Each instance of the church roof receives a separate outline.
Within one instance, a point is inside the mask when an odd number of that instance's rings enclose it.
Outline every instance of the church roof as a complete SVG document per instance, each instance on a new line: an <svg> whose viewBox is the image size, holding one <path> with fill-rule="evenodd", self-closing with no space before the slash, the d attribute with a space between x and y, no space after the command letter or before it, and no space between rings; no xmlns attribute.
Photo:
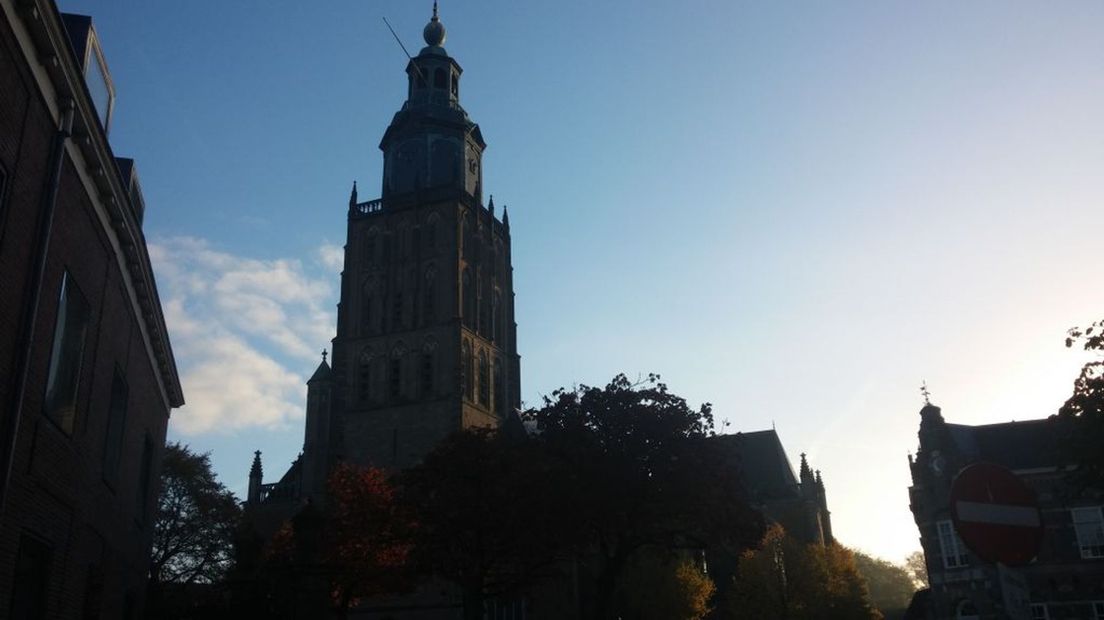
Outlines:
<svg viewBox="0 0 1104 620"><path fill-rule="evenodd" d="M319 381L330 380L332 376L332 369L324 359L307 382L308 385Z"/></svg>
<svg viewBox="0 0 1104 620"><path fill-rule="evenodd" d="M730 445L738 459L738 465L741 479L751 498L758 501L796 497L798 493L798 482L781 442L775 430L767 430L718 436L718 440Z"/></svg>

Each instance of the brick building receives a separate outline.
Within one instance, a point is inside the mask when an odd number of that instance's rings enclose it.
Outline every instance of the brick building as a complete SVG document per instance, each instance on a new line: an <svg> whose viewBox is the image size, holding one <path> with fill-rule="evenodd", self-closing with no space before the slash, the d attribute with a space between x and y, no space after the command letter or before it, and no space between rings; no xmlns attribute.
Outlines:
<svg viewBox="0 0 1104 620"><path fill-rule="evenodd" d="M974 426L946 423L939 407L927 403L920 412L919 451L909 461L913 485L909 488L910 506L918 528L931 588L920 592L910 608L910 618L949 619L1013 619L1052 620L1070 618L1104 620L1104 489L1092 488L1078 482L1060 457L1061 421L1053 418ZM950 490L956 474L971 463L993 463L1009 469L1025 483L1038 500L1044 532L1040 550L1034 561L1024 567L1008 568L983 561L960 540L951 517Z"/></svg>
<svg viewBox="0 0 1104 620"><path fill-rule="evenodd" d="M132 618L142 614L160 461L170 410L184 403L141 227L144 207L134 161L115 158L107 138L114 106L114 89L95 29L87 17L61 15L51 0L0 0L0 469L0 618Z"/></svg>

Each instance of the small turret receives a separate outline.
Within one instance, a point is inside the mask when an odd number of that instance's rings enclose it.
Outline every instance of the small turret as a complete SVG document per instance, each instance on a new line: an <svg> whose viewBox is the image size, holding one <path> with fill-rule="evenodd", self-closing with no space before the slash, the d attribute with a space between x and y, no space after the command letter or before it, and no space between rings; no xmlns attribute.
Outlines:
<svg viewBox="0 0 1104 620"><path fill-rule="evenodd" d="M260 494L263 477L263 471L261 457L261 451L257 450L254 454L254 457L250 471L247 498L248 503L258 503L260 500Z"/></svg>

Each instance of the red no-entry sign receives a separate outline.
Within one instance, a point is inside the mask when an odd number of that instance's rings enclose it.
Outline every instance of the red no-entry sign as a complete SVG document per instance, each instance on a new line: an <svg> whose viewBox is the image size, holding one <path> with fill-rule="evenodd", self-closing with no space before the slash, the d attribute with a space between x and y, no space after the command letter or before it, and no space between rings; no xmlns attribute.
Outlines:
<svg viewBox="0 0 1104 620"><path fill-rule="evenodd" d="M965 468L959 473L952 484L950 498L953 523L962 541L984 561L1014 566L1028 564L1038 553L1043 533L1041 515L1035 495L1015 474L1003 467L987 463L976 463Z"/></svg>

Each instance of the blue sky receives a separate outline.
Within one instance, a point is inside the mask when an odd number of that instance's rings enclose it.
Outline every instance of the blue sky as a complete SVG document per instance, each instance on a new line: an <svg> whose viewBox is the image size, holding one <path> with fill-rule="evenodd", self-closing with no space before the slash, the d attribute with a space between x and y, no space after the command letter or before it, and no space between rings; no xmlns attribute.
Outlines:
<svg viewBox="0 0 1104 620"><path fill-rule="evenodd" d="M524 400L532 404L559 385L603 383L616 373L660 372L672 389L694 402L709 401L731 431L776 427L794 463L803 450L824 474L836 533L844 543L897 561L919 545L908 509L906 453L915 449L922 379L952 422L985 423L1047 416L1061 406L1083 357L1062 347L1065 329L1100 318L1104 297L1098 275L1104 192L1104 6L1098 2L834 3L443 1L440 12L450 35L445 47L465 67L461 100L486 137L485 187L511 213ZM265 451L266 479L276 478L301 447L303 384L332 334L347 194L357 178L362 200L376 195L382 164L377 142L405 95L404 57L380 19L386 15L412 52L430 12L430 2L62 2L62 10L93 14L119 95L111 139L117 154L136 157L148 205L146 227L189 405L173 414L170 436L211 454L222 480L241 492L254 448Z"/></svg>

